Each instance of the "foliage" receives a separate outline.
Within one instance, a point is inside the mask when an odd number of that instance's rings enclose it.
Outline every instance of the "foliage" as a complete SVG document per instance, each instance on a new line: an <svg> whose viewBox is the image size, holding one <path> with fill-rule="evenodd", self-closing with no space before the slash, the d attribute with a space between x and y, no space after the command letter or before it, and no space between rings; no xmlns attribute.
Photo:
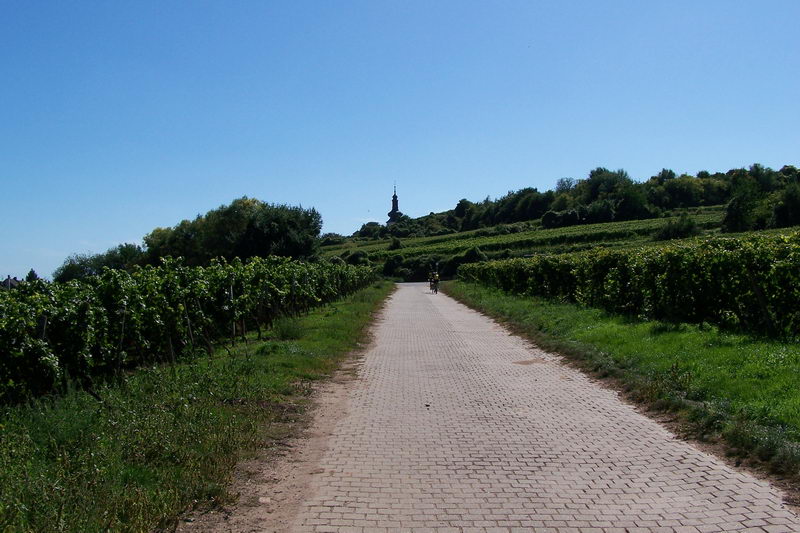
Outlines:
<svg viewBox="0 0 800 533"><path fill-rule="evenodd" d="M722 231L731 232L786 227L800 224L800 190L798 183L800 176L794 166L785 166L778 172L757 164L751 166L749 170L740 169L731 172L731 199L727 204L722 226Z"/></svg>
<svg viewBox="0 0 800 533"><path fill-rule="evenodd" d="M487 255L477 246L467 250L461 254L455 255L443 262L443 263L440 269L442 276L451 277L455 275L460 265L470 263L485 261L488 259Z"/></svg>
<svg viewBox="0 0 800 533"><path fill-rule="evenodd" d="M386 276L393 276L397 275L397 270L403 265L404 261L404 257L401 255L393 255L387 259L384 263L382 270L382 274Z"/></svg>
<svg viewBox="0 0 800 533"><path fill-rule="evenodd" d="M510 292L568 300L614 312L676 322L713 323L721 326L795 337L800 333L800 232L787 236L755 236L743 238L714 238L701 241L688 241L632 250L600 249L561 255L542 255L531 258L462 265L458 272L460 278L497 287Z"/></svg>
<svg viewBox="0 0 800 533"><path fill-rule="evenodd" d="M54 280L62 282L98 275L106 268L131 271L135 266L158 265L163 257L182 257L188 266L206 266L214 257L225 259L259 257L274 255L303 259L313 258L317 253L322 222L319 213L313 209L270 204L254 199L243 197L197 217L193 220L184 220L172 228L156 228L143 238L144 248L135 244L125 243L98 254L73 254L53 273ZM324 242L331 244L343 242L343 237L326 233Z"/></svg>
<svg viewBox="0 0 800 533"><path fill-rule="evenodd" d="M345 242L345 237L337 233L329 233L331 232L323 234L320 238L320 242L321 246L328 246L341 244Z"/></svg>
<svg viewBox="0 0 800 533"><path fill-rule="evenodd" d="M671 170L665 169L645 182L636 182L623 170L612 171L602 167L594 168L585 179L559 178L553 190L542 192L530 187L511 192L494 200L487 198L478 202L461 199L453 209L439 213L433 213L413 219L406 216L387 226L374 221L366 224L351 236L353 240L377 240L391 237L408 238L435 236L541 219L543 228L554 228L575 225L642 219L660 216L665 210L725 204L738 189L736 184L742 175L752 176L753 183L777 188L782 182L774 170L754 164L750 170L734 169L724 173L700 171L696 176L685 174L678 176Z"/></svg>
<svg viewBox="0 0 800 533"><path fill-rule="evenodd" d="M287 342L276 340L274 331L264 333L270 338L259 343L252 334L247 342L230 348L230 358L220 348L214 357L202 357L172 365L154 365L126 374L121 382L97 386L102 403L80 389L58 397L37 399L25 405L0 407L0 531L71 532L131 532L175 530L179 514L188 509L228 504L236 497L226 489L236 462L256 451L260 454L278 452L283 442L297 432L312 380L323 379L363 337L364 329L392 286L381 282L297 319L303 335L298 340Z"/></svg>
<svg viewBox="0 0 800 533"><path fill-rule="evenodd" d="M700 171L695 175L685 174L677 175L673 170L663 169L657 174L642 182L635 181L622 169L614 171L601 167L593 169L585 179L560 178L553 189L545 192L529 187L510 192L494 201L488 197L481 201L459 200L453 209L416 218L404 216L388 226L373 221L366 224L351 236L351 240L375 240L393 237L406 238L436 236L540 219L543 227L552 228L574 225L643 219L661 216L665 211L726 204L735 196L746 196L749 191L759 198L764 194L780 191L789 183L798 179L798 170L792 166L784 166L779 172L755 163L748 169L733 169L723 172ZM762 227L766 227L773 210L770 205L767 215L759 218ZM750 225L734 231L758 228Z"/></svg>
<svg viewBox="0 0 800 533"><path fill-rule="evenodd" d="M749 195L735 195L727 205L724 217L722 223L722 231L727 232L739 232L746 231L752 228L754 224L754 219L753 212L757 202Z"/></svg>
<svg viewBox="0 0 800 533"><path fill-rule="evenodd" d="M76 279L83 279L100 274L106 268L128 270L144 262L145 254L141 247L135 244L125 243L109 249L105 253L95 254L74 254L66 259L62 265L57 268L53 274L54 281L64 282Z"/></svg>
<svg viewBox="0 0 800 533"><path fill-rule="evenodd" d="M375 239L384 236L386 233L385 228L380 223L376 222L368 222L363 224L359 230L355 232L353 236L358 237L370 239Z"/></svg>
<svg viewBox="0 0 800 533"><path fill-rule="evenodd" d="M278 318L272 326L272 332L277 340L296 340L301 338L303 331L301 322L298 318L290 316Z"/></svg>
<svg viewBox="0 0 800 533"><path fill-rule="evenodd" d="M356 250L351 252L346 252L344 256L342 257L347 264L354 265L369 265L369 257L364 251L360 250Z"/></svg>
<svg viewBox="0 0 800 533"><path fill-rule="evenodd" d="M106 269L98 276L63 283L27 282L15 291L3 291L0 295L0 403L16 402L54 391L64 391L73 381L90 390L94 380L120 375L123 370L146 363L175 360L179 356L210 348L212 340L243 334L249 326L258 329L284 315L296 315L362 287L374 278L372 269L324 262L309 264L274 257L247 261L217 261L206 267L190 267L169 258L159 267L136 268L131 272Z"/></svg>
<svg viewBox="0 0 800 533"><path fill-rule="evenodd" d="M183 257L188 265L204 265L214 258L220 257L230 260L237 257L242 259L275 255L297 258L308 258L315 255L322 223L319 213L315 209L270 204L254 199L243 197L209 212L191 221L185 220L172 228L157 228L144 237L147 259L150 264L157 264L159 258L168 256Z"/></svg>
<svg viewBox="0 0 800 533"><path fill-rule="evenodd" d="M701 231L694 220L684 212L677 220L671 220L652 236L654 240L665 240L680 239L698 235Z"/></svg>
<svg viewBox="0 0 800 533"><path fill-rule="evenodd" d="M359 241L325 249L324 254L339 253L341 258L347 258L356 253L352 260L380 265L384 275L403 278L408 281L419 281L425 279L431 263L440 262L440 272L446 277L453 275L456 266L465 262L465 252L478 247L488 260L522 256L534 253L563 253L583 250L598 246L621 248L648 244L659 230L677 218L660 218L656 219L587 225L553 229L543 229L529 222L502 225L449 235L406 239L401 250L387 250L391 241ZM719 226L722 212L720 207L699 208L693 213L687 215L701 231L713 231Z"/></svg>
<svg viewBox="0 0 800 533"><path fill-rule="evenodd" d="M790 183L782 193L779 200L775 206L771 223L771 227L784 227L800 225L800 185L797 183Z"/></svg>
<svg viewBox="0 0 800 533"><path fill-rule="evenodd" d="M404 241L402 250L387 250L385 243L366 244L357 249L369 253L371 260L383 260L400 253L407 259L420 255L438 256L443 258L463 253L471 248L478 247L484 252L488 253L507 249L533 251L544 246L585 243L595 243L619 240L629 240L637 236L648 237L652 236L671 220L668 218L575 226L563 228L530 230L526 231L503 231L504 225L449 236L429 237ZM691 216L701 228L719 227L720 212L711 211Z"/></svg>

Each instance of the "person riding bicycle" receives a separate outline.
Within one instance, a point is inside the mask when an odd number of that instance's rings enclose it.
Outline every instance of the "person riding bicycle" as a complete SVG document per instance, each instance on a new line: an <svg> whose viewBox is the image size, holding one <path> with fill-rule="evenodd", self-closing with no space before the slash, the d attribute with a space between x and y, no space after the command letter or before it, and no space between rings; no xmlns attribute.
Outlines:
<svg viewBox="0 0 800 533"><path fill-rule="evenodd" d="M438 271L437 271L433 273L433 275L431 285L432 291L436 294L438 293L438 289L439 283L440 280Z"/></svg>

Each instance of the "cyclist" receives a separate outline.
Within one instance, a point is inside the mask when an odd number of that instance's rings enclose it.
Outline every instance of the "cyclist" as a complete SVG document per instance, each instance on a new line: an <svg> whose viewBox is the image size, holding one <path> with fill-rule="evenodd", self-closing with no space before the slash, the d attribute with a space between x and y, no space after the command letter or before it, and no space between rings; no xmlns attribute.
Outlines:
<svg viewBox="0 0 800 533"><path fill-rule="evenodd" d="M438 290L439 282L440 280L438 271L437 271L433 273L432 282L432 290L434 294L438 294Z"/></svg>

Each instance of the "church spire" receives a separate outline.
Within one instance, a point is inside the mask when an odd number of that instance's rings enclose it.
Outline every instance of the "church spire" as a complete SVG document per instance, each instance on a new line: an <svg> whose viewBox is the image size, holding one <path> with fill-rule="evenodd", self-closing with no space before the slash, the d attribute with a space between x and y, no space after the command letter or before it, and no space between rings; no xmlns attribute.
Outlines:
<svg viewBox="0 0 800 533"><path fill-rule="evenodd" d="M398 199L396 191L396 182L393 189L392 204L392 210L387 214L389 218L387 222L387 225L391 224L397 221L403 214L399 211Z"/></svg>

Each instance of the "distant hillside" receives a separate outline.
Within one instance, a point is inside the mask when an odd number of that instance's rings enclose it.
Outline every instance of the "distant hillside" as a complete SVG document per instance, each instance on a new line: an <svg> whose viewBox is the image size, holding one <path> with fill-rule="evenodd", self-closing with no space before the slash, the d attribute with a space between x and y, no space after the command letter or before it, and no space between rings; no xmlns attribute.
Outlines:
<svg viewBox="0 0 800 533"><path fill-rule="evenodd" d="M355 239L374 239L418 237L444 235L504 224L540 220L543 227L552 228L586 224L657 218L675 209L703 207L727 204L734 198L744 198L740 211L746 211L743 222L731 224L731 230L787 226L794 216L785 208L774 221L772 209L779 199L769 198L769 205L756 205L759 200L797 185L798 169L788 165L777 171L754 163L749 169L740 168L714 173L702 171L695 175L683 174L678 176L671 170L665 169L643 182L634 182L624 170L611 171L605 168L596 168L584 179L564 178L557 180L554 189L542 192L534 188L519 189L495 200L486 199L477 203L462 198L453 209L416 218L401 216L392 224L386 225L376 222L366 223L351 236ZM329 234L322 245L345 242L343 237Z"/></svg>
<svg viewBox="0 0 800 533"><path fill-rule="evenodd" d="M323 241L322 253L326 256L337 256L352 264L375 264L384 274L410 280L425 279L429 270L438 269L443 276L453 276L460 264L492 259L573 252L591 248L630 248L655 245L657 241L687 238L723 232L765 231L800 225L800 176L795 166L783 166L779 172L756 164L747 169L735 169L723 173L676 176L672 171L664 170L642 183L633 182L624 171L593 170L585 180L560 179L554 190L542 193L530 188L512 192L499 199L474 203L463 199L451 210L414 219L404 216L390 224L368 223L348 238L328 235Z"/></svg>

